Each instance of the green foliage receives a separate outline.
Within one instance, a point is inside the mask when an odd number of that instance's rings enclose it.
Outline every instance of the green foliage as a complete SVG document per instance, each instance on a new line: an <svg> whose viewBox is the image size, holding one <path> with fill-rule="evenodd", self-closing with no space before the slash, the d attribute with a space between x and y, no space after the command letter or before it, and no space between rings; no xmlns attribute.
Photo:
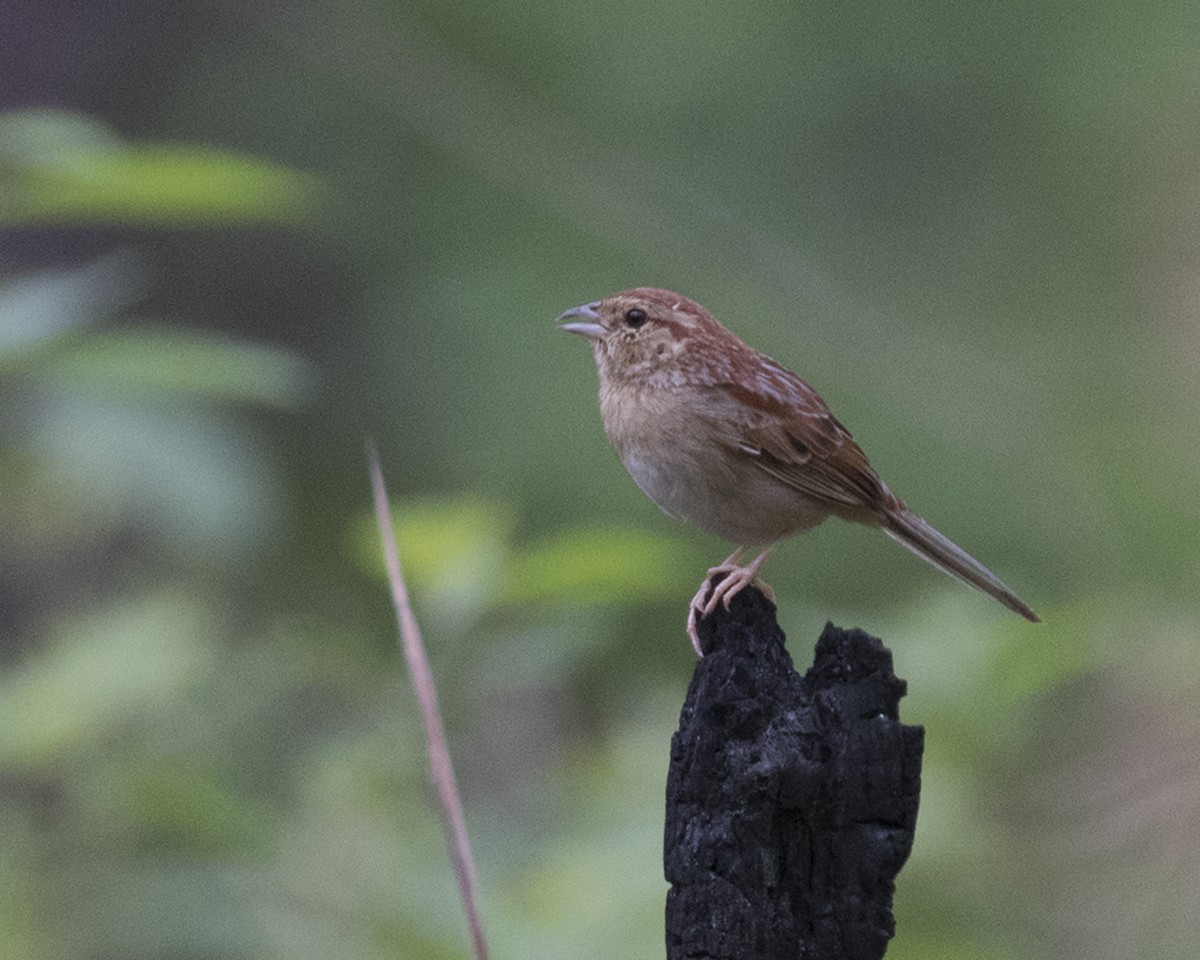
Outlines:
<svg viewBox="0 0 1200 960"><path fill-rule="evenodd" d="M0 226L57 223L79 224L98 223L186 225L300 221L311 215L319 190L315 179L277 164L229 152L193 145L126 145L89 117L46 111L26 111L0 115Z"/></svg>
<svg viewBox="0 0 1200 960"><path fill-rule="evenodd" d="M193 402L193 398L291 408L297 407L312 393L312 371L308 364L287 351L260 344L241 342L225 337L166 328L144 327L108 331L89 338L72 349L60 351L43 365L39 373L51 383L126 400L144 393L147 400Z"/></svg>
<svg viewBox="0 0 1200 960"><path fill-rule="evenodd" d="M504 600L518 604L541 600L577 603L631 604L651 600L665 600L676 594L682 583L676 573L690 554L681 544L639 530L589 526L563 530L513 557L510 567L510 581L503 595Z"/></svg>
<svg viewBox="0 0 1200 960"><path fill-rule="evenodd" d="M395 508L395 532L407 578L438 604L500 602L517 605L546 602L621 605L668 598L678 585L672 573L687 554L678 543L634 529L590 525L568 527L527 547L511 543L516 519L509 506L476 498L440 498L432 500L410 500ZM362 516L355 526L354 547L363 562L382 576L382 557L374 517ZM663 571L663 576L647 576L646 571Z"/></svg>
<svg viewBox="0 0 1200 960"><path fill-rule="evenodd" d="M406 578L445 615L453 614L465 624L476 617L495 600L506 569L515 517L510 509L498 502L472 498L451 499L446 497L403 504L395 512L395 533ZM376 572L383 583L383 559L378 530L373 515L363 514L354 526L353 548L363 564Z"/></svg>
<svg viewBox="0 0 1200 960"><path fill-rule="evenodd" d="M214 653L204 642L208 633L200 621L208 611L185 597L154 597L139 604L125 597L117 608L67 623L63 634L46 643L32 662L4 677L0 692L0 763L16 767L52 764L81 743L118 727L131 715L164 707L203 671Z"/></svg>

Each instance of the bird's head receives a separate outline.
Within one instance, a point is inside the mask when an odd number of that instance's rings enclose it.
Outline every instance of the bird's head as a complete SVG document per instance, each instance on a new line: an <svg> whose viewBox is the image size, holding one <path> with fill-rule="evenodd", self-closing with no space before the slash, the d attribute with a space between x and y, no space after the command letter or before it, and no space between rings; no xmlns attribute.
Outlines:
<svg viewBox="0 0 1200 960"><path fill-rule="evenodd" d="M699 304L679 294L663 289L644 287L619 292L603 299L567 310L558 318L560 328L583 336L590 340L602 380L613 383L629 380L680 380L705 359L703 355L721 347L740 343Z"/></svg>

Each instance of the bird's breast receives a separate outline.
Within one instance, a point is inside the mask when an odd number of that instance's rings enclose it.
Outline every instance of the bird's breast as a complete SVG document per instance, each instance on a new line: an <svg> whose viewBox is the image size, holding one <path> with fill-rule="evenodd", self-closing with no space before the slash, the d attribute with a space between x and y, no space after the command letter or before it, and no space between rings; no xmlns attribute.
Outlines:
<svg viewBox="0 0 1200 960"><path fill-rule="evenodd" d="M772 542L817 525L829 511L768 474L731 441L731 432L709 416L713 412L691 408L686 398L667 390L628 389L601 391L601 407L607 435L637 486L668 515L688 521L733 544L759 544Z"/></svg>

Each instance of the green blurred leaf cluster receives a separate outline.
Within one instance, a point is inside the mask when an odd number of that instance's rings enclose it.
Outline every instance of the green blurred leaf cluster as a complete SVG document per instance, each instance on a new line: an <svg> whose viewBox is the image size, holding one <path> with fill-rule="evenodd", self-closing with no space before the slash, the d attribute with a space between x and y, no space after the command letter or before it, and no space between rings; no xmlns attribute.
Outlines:
<svg viewBox="0 0 1200 960"><path fill-rule="evenodd" d="M264 160L195 145L125 144L105 127L86 117L58 112L30 110L0 115L0 226L57 223L73 224L102 223L186 225L298 221L311 215L319 190L315 178Z"/></svg>
<svg viewBox="0 0 1200 960"><path fill-rule="evenodd" d="M617 606L670 598L680 586L676 572L689 553L681 543L632 528L591 525L566 527L528 546L512 544L515 517L511 508L501 503L474 498L440 499L405 502L398 508L395 532L409 577L440 605L461 603L522 605L547 602L575 605L602 604ZM354 536L356 552L382 574L380 547L373 517L361 517ZM646 571L662 571L653 577Z"/></svg>

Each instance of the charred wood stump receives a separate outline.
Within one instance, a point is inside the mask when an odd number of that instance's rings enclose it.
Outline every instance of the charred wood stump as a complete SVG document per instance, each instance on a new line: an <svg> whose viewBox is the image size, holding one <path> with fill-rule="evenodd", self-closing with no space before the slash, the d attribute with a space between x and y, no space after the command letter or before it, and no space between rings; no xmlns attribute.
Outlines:
<svg viewBox="0 0 1200 960"><path fill-rule="evenodd" d="M900 724L897 707L906 685L892 673L892 655L876 637L827 624L817 644L814 664L802 678L794 669L771 603L749 588L700 624L704 657L697 664L671 747L665 838L667 960L871 960L883 957L895 926L891 910L895 878L911 851L918 804L923 728Z"/></svg>

